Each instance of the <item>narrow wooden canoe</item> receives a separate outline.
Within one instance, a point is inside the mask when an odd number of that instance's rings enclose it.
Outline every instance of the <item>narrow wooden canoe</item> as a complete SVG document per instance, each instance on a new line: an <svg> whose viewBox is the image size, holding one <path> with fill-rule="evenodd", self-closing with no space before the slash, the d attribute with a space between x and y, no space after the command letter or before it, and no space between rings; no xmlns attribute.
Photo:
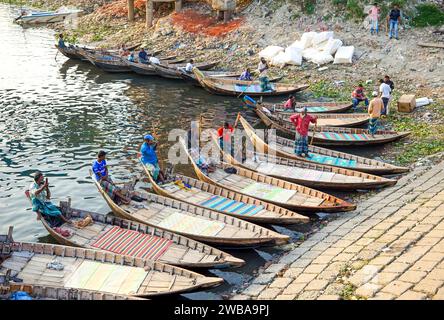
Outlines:
<svg viewBox="0 0 444 320"><path fill-rule="evenodd" d="M241 74L242 73L236 72L212 71L202 71L203 74L207 77L211 77L221 79L230 80L234 80L238 78ZM202 87L202 86L199 82L194 74L195 73L188 73L181 69L180 71L180 75L182 79L191 84L198 87ZM279 77L274 77L269 79L270 82L275 82L279 81L284 77L282 76L277 76Z"/></svg>
<svg viewBox="0 0 444 320"><path fill-rule="evenodd" d="M368 130L364 129L337 127L319 127L315 132L309 131L308 136L310 140L314 134L313 144L319 145L336 146L358 146L383 144L401 139L409 135L411 132L400 132L385 130L378 130L373 137ZM268 127L274 128L280 132L293 137L295 136L295 128L294 124L273 117L273 119L259 108L255 108L255 112Z"/></svg>
<svg viewBox="0 0 444 320"><path fill-rule="evenodd" d="M308 85L294 85L275 83L271 83L270 85L273 90L264 92L261 90L259 81L247 81L223 79L211 78L207 77L197 68L193 68L193 72L202 87L211 93L222 95L239 96L239 95L262 96L272 96L283 95L301 91L309 87Z"/></svg>
<svg viewBox="0 0 444 320"><path fill-rule="evenodd" d="M256 134L252 126L240 115L239 120L252 143L257 150L263 150L262 152L276 155L284 158L301 160L317 164L325 164L341 168L352 169L357 171L380 175L401 173L408 172L408 168L397 166L380 161L333 150L311 145L309 147L310 157L306 158L297 156L294 152L294 140L287 139L276 135L276 140L273 146L269 145L260 137Z"/></svg>
<svg viewBox="0 0 444 320"><path fill-rule="evenodd" d="M59 207L62 213L73 221L79 221L90 215L94 223L81 229L65 223L61 227L69 231L73 235L68 238L54 231L45 219L40 220L46 229L60 244L86 248L103 250L121 254L119 243L123 245L126 241L137 238L139 243L126 244L125 254L131 256L154 260L173 265L192 268L198 267L213 268L218 268L244 265L244 261L222 251L186 237L157 228L132 221L119 218L115 216L102 214L71 208L70 202L61 202ZM120 233L120 240L111 245L103 242Z"/></svg>
<svg viewBox="0 0 444 320"><path fill-rule="evenodd" d="M197 151L188 150L182 140L181 145L185 149L192 164L195 172L199 179L205 182L240 193L296 211L307 212L323 212L327 213L351 211L356 209L356 205L350 203L328 194L310 188L255 172L242 167L222 162L215 164L215 171L211 172L206 175L197 164L195 160L200 157ZM224 170L230 168L234 168L237 173L229 173Z"/></svg>
<svg viewBox="0 0 444 320"><path fill-rule="evenodd" d="M100 53L91 51L84 50L80 50L81 54L89 61L94 65L99 68L106 72L115 73L122 73L131 72L131 68L125 63L125 60L118 56L113 55L104 53Z"/></svg>
<svg viewBox="0 0 444 320"><path fill-rule="evenodd" d="M179 65L172 65L156 64L152 64L152 66L158 75L165 78L174 79L182 79L181 74L181 72L179 68L183 68L185 66ZM219 63L215 61L216 62L208 62L196 63L195 66L201 70L208 70L212 68Z"/></svg>
<svg viewBox="0 0 444 320"><path fill-rule="evenodd" d="M324 113L340 113L348 111L352 108L352 103L348 102L300 102L296 103L296 109L292 110L284 109L284 102L278 104L272 103L263 103L257 102L253 103L250 99L248 101L247 107L258 107L260 106L265 107L274 113L281 114L292 114L300 111L299 110L306 107L308 113L315 113L319 114ZM245 104L247 101L244 101Z"/></svg>
<svg viewBox="0 0 444 320"><path fill-rule="evenodd" d="M3 300L9 299L10 296L16 292L20 291L28 293L33 300L137 300L142 301L147 299L132 296L107 293L95 291L60 287L49 284L41 285L34 285L23 283L0 284L0 300L5 299Z"/></svg>
<svg viewBox="0 0 444 320"><path fill-rule="evenodd" d="M144 297L181 293L199 290L220 285L224 280L216 277L209 277L174 266L151 260L121 255L99 250L95 250L43 243L17 242L6 240L0 242L0 250L1 256L0 273L6 273L6 269L12 269L11 277L16 277L23 280L26 284L43 286L47 285L71 289L91 290L101 293L106 293ZM63 266L63 270L49 269L47 264L57 262Z"/></svg>
<svg viewBox="0 0 444 320"><path fill-rule="evenodd" d="M137 221L152 226L161 228L171 232L180 234L196 240L214 244L234 246L254 246L266 244L283 244L289 242L289 237L270 230L246 221L239 219L211 210L206 209L181 201L146 192L138 192L132 191L137 195L145 200L141 203L133 201L128 205L117 205L103 190L92 175L94 183L105 200L115 214L124 218Z"/></svg>
<svg viewBox="0 0 444 320"><path fill-rule="evenodd" d="M369 122L369 118L368 114L364 113L336 113L332 114L326 113L310 113L310 115L317 117L317 127L322 127L326 126L335 127L354 127L361 126ZM291 124L290 117L296 113L284 112L286 113L273 112L272 108L258 106L257 108L261 109L270 119L278 119L276 120L287 122ZM314 127L314 124L310 123L310 126Z"/></svg>
<svg viewBox="0 0 444 320"><path fill-rule="evenodd" d="M59 47L56 43L55 47L59 50L58 51L68 58L76 60L80 60L82 59L82 55L78 53L78 51L76 47L74 46L67 46L63 48Z"/></svg>
<svg viewBox="0 0 444 320"><path fill-rule="evenodd" d="M246 195L234 192L231 190L213 185L184 175L175 174L174 182L166 184L160 185L155 182L146 166L141 163L153 187L153 190L160 195L166 196L198 206L223 213L238 218L255 223L283 224L288 224L305 223L309 222L309 218L286 209L264 201L262 201ZM179 187L176 181L187 184L188 188Z"/></svg>

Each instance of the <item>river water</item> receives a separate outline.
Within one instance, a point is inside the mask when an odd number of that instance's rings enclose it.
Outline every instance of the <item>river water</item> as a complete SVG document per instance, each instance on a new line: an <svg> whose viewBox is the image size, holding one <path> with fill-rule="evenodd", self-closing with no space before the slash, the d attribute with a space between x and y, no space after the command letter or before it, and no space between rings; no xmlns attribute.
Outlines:
<svg viewBox="0 0 444 320"><path fill-rule="evenodd" d="M135 156L143 135L155 128L159 136L161 158L166 158L168 149L167 133L174 128L188 129L191 121L204 114L207 126L218 127L226 120L233 120L240 109L239 99L215 96L181 81L174 81L153 77L141 77L134 74L106 74L89 63L71 61L56 52L54 31L44 27L25 28L11 22L17 15L17 8L0 4L0 110L0 234L4 234L10 225L14 225L14 239L20 241L54 242L37 219L23 193L32 181L31 176L37 169L43 171L50 181L54 204L70 195L73 206L106 214L110 210L90 180L88 170L99 149L107 150L113 176L117 179L130 176L138 165ZM197 270L205 274L223 277L227 281L222 286L208 291L183 295L178 298L193 299L220 299L253 277L253 271L279 255L282 251L279 247L242 250L226 249L231 253L247 261L247 265L241 268L225 270ZM278 231L291 235L295 240L303 232L309 231L310 226L288 228L274 227ZM178 166L178 171L193 176L191 166ZM246 112L247 119L258 121L252 112Z"/></svg>

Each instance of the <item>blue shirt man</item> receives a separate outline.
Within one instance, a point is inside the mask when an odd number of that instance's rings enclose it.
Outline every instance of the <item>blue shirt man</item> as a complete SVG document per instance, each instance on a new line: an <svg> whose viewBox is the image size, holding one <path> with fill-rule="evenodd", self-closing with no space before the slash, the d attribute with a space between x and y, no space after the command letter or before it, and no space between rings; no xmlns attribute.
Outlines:
<svg viewBox="0 0 444 320"><path fill-rule="evenodd" d="M158 158L156 152L157 144L154 140L154 136L148 134L143 137L145 141L142 145L140 150L141 156L141 161L146 167L150 172L155 181L164 182L165 178L163 173L160 169L158 162Z"/></svg>
<svg viewBox="0 0 444 320"><path fill-rule="evenodd" d="M64 42L63 35L64 34L60 34L59 37L58 44L59 48L65 48L66 46Z"/></svg>
<svg viewBox="0 0 444 320"><path fill-rule="evenodd" d="M107 164L105 159L101 160L97 159L93 162L92 169L93 171L98 182L101 178L107 176Z"/></svg>
<svg viewBox="0 0 444 320"><path fill-rule="evenodd" d="M139 59L139 62L143 63L147 63L148 59L148 56L144 49L145 48L142 48L138 55Z"/></svg>

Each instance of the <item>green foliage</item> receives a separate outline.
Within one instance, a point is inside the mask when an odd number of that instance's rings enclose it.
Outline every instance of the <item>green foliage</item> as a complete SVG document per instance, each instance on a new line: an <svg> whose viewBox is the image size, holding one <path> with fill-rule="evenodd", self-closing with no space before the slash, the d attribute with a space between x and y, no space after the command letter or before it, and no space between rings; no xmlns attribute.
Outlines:
<svg viewBox="0 0 444 320"><path fill-rule="evenodd" d="M341 95L341 91L334 87L332 83L322 80L311 85L310 88L316 98L322 97L335 98L339 98Z"/></svg>
<svg viewBox="0 0 444 320"><path fill-rule="evenodd" d="M347 15L348 17L357 19L361 19L365 17L364 11L362 6L360 5L358 0L348 0L346 5Z"/></svg>
<svg viewBox="0 0 444 320"><path fill-rule="evenodd" d="M315 12L316 6L316 1L314 0L304 0L304 12L307 14L313 14Z"/></svg>
<svg viewBox="0 0 444 320"><path fill-rule="evenodd" d="M414 17L413 21L413 25L417 27L439 26L444 24L444 11L434 4L421 4L416 7L418 14Z"/></svg>
<svg viewBox="0 0 444 320"><path fill-rule="evenodd" d="M408 164L416 161L420 158L435 154L436 153L444 151L444 140L434 139L433 137L426 140L416 142L405 146L403 152L397 156L396 160L402 165Z"/></svg>

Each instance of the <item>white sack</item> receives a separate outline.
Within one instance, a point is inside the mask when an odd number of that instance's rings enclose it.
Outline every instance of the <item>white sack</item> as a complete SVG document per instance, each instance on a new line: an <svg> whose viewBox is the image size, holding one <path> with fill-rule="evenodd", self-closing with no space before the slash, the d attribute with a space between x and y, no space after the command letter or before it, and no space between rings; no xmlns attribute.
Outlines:
<svg viewBox="0 0 444 320"><path fill-rule="evenodd" d="M313 46L313 48L318 49L316 50L321 51L325 50L326 45L327 47L328 41L327 39L326 41L324 41Z"/></svg>
<svg viewBox="0 0 444 320"><path fill-rule="evenodd" d="M330 38L327 42L323 49L326 53L333 55L337 52L337 51L343 44L343 43L340 39L336 39Z"/></svg>
<svg viewBox="0 0 444 320"><path fill-rule="evenodd" d="M160 60L158 58L154 57L150 57L149 60L150 63L155 64L160 64Z"/></svg>
<svg viewBox="0 0 444 320"><path fill-rule="evenodd" d="M294 42L287 48L296 48L301 50L305 49L304 46L304 44L299 40L298 40Z"/></svg>
<svg viewBox="0 0 444 320"><path fill-rule="evenodd" d="M420 98L416 99L416 106L419 107L424 106L430 104L434 100L430 101L431 99L426 98L428 97L422 97L424 98Z"/></svg>
<svg viewBox="0 0 444 320"><path fill-rule="evenodd" d="M279 54L279 53L284 51L284 48L283 48L279 46L269 46L259 52L259 57L263 57L267 60L269 61L274 57Z"/></svg>
<svg viewBox="0 0 444 320"><path fill-rule="evenodd" d="M286 48L285 51L286 60L285 62L286 64L295 65L301 65L302 63L302 50L299 48L289 46L291 47Z"/></svg>
<svg viewBox="0 0 444 320"><path fill-rule="evenodd" d="M302 56L305 60L310 61L316 56L318 55L319 51L313 48L308 48L302 51Z"/></svg>
<svg viewBox="0 0 444 320"><path fill-rule="evenodd" d="M318 33L314 32L305 32L307 33L303 33L302 38L301 36L300 42L304 50L312 46L312 41L313 37Z"/></svg>
<svg viewBox="0 0 444 320"><path fill-rule="evenodd" d="M325 51L321 51L311 59L311 62L320 65L326 64L331 62L335 60L334 59L333 56L328 53L324 52Z"/></svg>
<svg viewBox="0 0 444 320"><path fill-rule="evenodd" d="M328 39L333 38L334 34L334 32L332 31L326 31L318 33L312 38L312 46L316 46L316 45L328 40Z"/></svg>
<svg viewBox="0 0 444 320"><path fill-rule="evenodd" d="M286 62L289 59L284 51L281 51L275 56L271 59L271 65L276 66L282 67L285 66Z"/></svg>
<svg viewBox="0 0 444 320"><path fill-rule="evenodd" d="M351 64L354 52L354 46L342 46L344 47L340 47L337 51L334 60L334 64L347 64L347 63Z"/></svg>

